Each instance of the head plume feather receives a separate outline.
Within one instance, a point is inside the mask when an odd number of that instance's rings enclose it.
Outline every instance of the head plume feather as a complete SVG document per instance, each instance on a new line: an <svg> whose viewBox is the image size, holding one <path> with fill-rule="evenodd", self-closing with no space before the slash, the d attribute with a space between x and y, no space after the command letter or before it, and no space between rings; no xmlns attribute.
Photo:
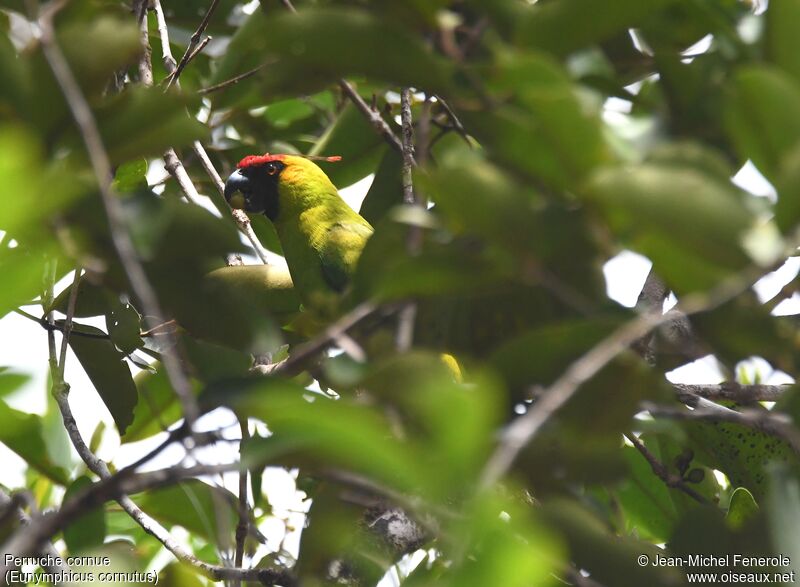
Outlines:
<svg viewBox="0 0 800 587"><path fill-rule="evenodd" d="M262 165L272 161L282 161L287 155L279 154L272 154L266 153L262 155L250 155L245 157L239 161L236 167L240 169ZM298 155L296 156L316 161L337 162L341 160L342 156L316 156Z"/></svg>

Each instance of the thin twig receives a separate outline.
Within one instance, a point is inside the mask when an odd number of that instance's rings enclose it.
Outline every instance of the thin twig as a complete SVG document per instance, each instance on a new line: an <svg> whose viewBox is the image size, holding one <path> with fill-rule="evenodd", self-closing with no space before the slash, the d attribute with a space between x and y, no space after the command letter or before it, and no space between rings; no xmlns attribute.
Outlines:
<svg viewBox="0 0 800 587"><path fill-rule="evenodd" d="M636 308L638 312L653 315L661 315L663 311L664 300L666 299L668 292L664 283L656 273L653 267L651 266L637 300ZM634 348L639 352L650 365L655 365L656 361L655 352L653 345L654 331L651 331L634 344Z"/></svg>
<svg viewBox="0 0 800 587"><path fill-rule="evenodd" d="M69 340L72 330L74 313L75 313L82 268L76 267L70 292L65 320L62 329L62 341L58 365L58 375L59 381L63 381L66 361L66 357Z"/></svg>
<svg viewBox="0 0 800 587"><path fill-rule="evenodd" d="M154 5L154 10L156 14L157 23L162 51L162 62L167 73L174 71L177 65L170 49L168 29L163 9L159 0L155 0ZM143 39L143 43L146 43L149 47L149 39Z"/></svg>
<svg viewBox="0 0 800 587"><path fill-rule="evenodd" d="M27 514L18 503L15 502L14 497L9 495L0 487L0 516L5 517L6 513L16 516L21 525L27 527L35 518ZM45 566L45 570L50 573L66 573L70 570L62 564L63 560L50 541L44 541L38 552L43 558L51 560L54 564ZM37 511L35 514L39 515Z"/></svg>
<svg viewBox="0 0 800 587"><path fill-rule="evenodd" d="M465 128L458 117L445 99L436 93L434 96L439 104L441 105L448 117L452 125L452 128L460 135L470 148L475 148Z"/></svg>
<svg viewBox="0 0 800 587"><path fill-rule="evenodd" d="M373 480L353 472L339 469L325 469L317 473L321 478L328 479L364 492L374 494L387 499L393 503L416 513L427 512L433 513L436 517L449 520L456 520L463 519L463 515L456 510L440 505L433 504L417 496L412 496L405 494ZM426 520L427 527L435 536L440 528Z"/></svg>
<svg viewBox="0 0 800 587"><path fill-rule="evenodd" d="M257 255L264 264L268 263L267 253L252 229L251 222L244 212L231 209L224 197L224 183L214 167L203 146L199 141L194 141L193 149L200 160L203 167L213 182L219 193L219 197L211 198L220 213L224 216L226 211L230 211L239 229L249 240ZM176 180L189 201L195 202L199 199L199 195L183 165L173 149L169 149L164 155L165 167ZM161 38L163 61L168 72L172 73L176 71L175 59L171 52L167 27L162 6L160 0L154 0L154 9L156 13ZM206 14L209 19L213 10L213 5ZM176 86L180 83L176 80Z"/></svg>
<svg viewBox="0 0 800 587"><path fill-rule="evenodd" d="M208 44L214 37L208 36L203 39L193 51L189 57L187 61L187 65L198 55L199 55Z"/></svg>
<svg viewBox="0 0 800 587"><path fill-rule="evenodd" d="M219 0L211 0L211 3L196 31L192 35L189 43L184 54L174 70L169 75L166 89L168 90L177 81L183 70L192 58L204 32L208 26L211 18L219 3Z"/></svg>
<svg viewBox="0 0 800 587"><path fill-rule="evenodd" d="M38 324L47 331L55 331L64 332L64 325L55 321L51 324L46 316L41 318L38 318L18 308L13 310L16 313ZM87 338L102 339L110 339L109 335L105 333L101 334L81 331L71 328L70 332L70 336L78 336Z"/></svg>
<svg viewBox="0 0 800 587"><path fill-rule="evenodd" d="M414 165L414 137L411 108L412 92L410 88L403 88L401 95L402 155L403 159L402 172L403 202L408 205L414 205L416 202L413 185L412 172Z"/></svg>
<svg viewBox="0 0 800 587"><path fill-rule="evenodd" d="M672 419L685 420L733 423L758 430L764 433L784 440L800 456L800 431L794 425L791 418L786 414L778 413L762 408L749 408L738 411L730 409L700 397L695 397L693 410L681 407L657 405L651 402L644 402L641 406L643 410L647 410L652 416Z"/></svg>
<svg viewBox="0 0 800 587"><path fill-rule="evenodd" d="M659 461L647 448L641 440L632 433L623 434L642 455L648 462L654 474L658 477L670 488L677 489L681 491L699 503L704 504L710 503L707 499L692 488L688 486L682 476L671 473L664 464Z"/></svg>
<svg viewBox="0 0 800 587"><path fill-rule="evenodd" d="M278 569L237 569L205 563L184 549L171 537L167 531L138 508L127 495L160 488L177 483L181 480L239 469L240 463L221 465L201 465L185 468L172 467L155 471L126 476L119 474L111 475L104 463L90 453L81 440L77 445L93 461L100 464L99 470L104 471L100 481L87 488L62 505L60 509L31 521L25 528L14 533L3 545L4 552L20 557L27 556L38 549L51 537L91 509L102 506L108 499L116 499L123 509L138 521L145 531L153 535L181 560L188 563L201 573L215 581L228 580L257 580L266 585L294 585L294 579L287 571ZM5 557L0 563L0 575L4 575L6 564ZM72 418L68 405L63 414Z"/></svg>
<svg viewBox="0 0 800 587"><path fill-rule="evenodd" d="M549 386L527 413L510 423L503 433L500 442L484 468L481 478L481 486L485 488L491 486L507 472L520 452L535 436L546 422L576 393L578 389L618 356L653 329L673 319L676 312L687 316L698 312L712 309L744 291L759 278L763 270L755 266L725 281L707 293L692 294L685 297L675 310L659 315L646 314L629 321L607 337L570 365L558 379Z"/></svg>
<svg viewBox="0 0 800 587"><path fill-rule="evenodd" d="M74 448L89 469L109 485L121 484L133 470L133 466L122 470L112 475L105 462L98 458L84 442L69 404L68 396L69 386L64 379L64 361L59 365L56 349L54 329L48 329L49 364L52 378L52 394L60 411L65 429ZM148 533L161 543L179 559L191 564L200 572L212 578L222 577L221 570L228 571L223 567L217 567L199 560L173 539L168 531L142 511L124 492L120 491L119 495L115 495L120 506ZM58 513L50 517L40 518L37 522L26 527L23 532L15 532L4 545L4 551L23 555L34 552L46 541L84 509L66 509L63 505ZM51 307L56 273L56 263L52 262L48 276L48 282L44 297L45 306ZM74 282L68 305L66 323L71 323L75 311L78 288ZM190 422L185 418L183 426L170 435L169 442L174 438L184 438L186 433L191 431ZM164 443L133 464L138 466L161 451L168 443ZM4 576L5 561L0 561L0 576ZM53 324L53 312L49 311L47 318ZM103 487L95 487L91 490L102 491ZM69 506L77 508L78 503ZM69 338L65 332L65 340Z"/></svg>
<svg viewBox="0 0 800 587"><path fill-rule="evenodd" d="M203 95L215 92L226 88L236 84L252 76L265 67L269 63L264 63L256 67L234 77L214 85L197 90L199 94Z"/></svg>
<svg viewBox="0 0 800 587"><path fill-rule="evenodd" d="M378 111L372 108L363 99L348 81L342 78L338 82L345 95L351 100L359 111L365 116L375 129L386 141L389 145L399 153L403 154L403 148L401 140L397 138L391 128ZM291 0L281 0L284 7L294 14L298 13Z"/></svg>
<svg viewBox="0 0 800 587"><path fill-rule="evenodd" d="M254 231L250 219L244 211L230 208L224 197L224 183L215 168L202 144L198 141L193 142L193 148L207 174L211 179L217 189L219 197L215 200L219 201L218 208L223 207L220 211L229 210L240 231L244 234L249 241L259 259L265 264L269 264L267 253Z"/></svg>
<svg viewBox="0 0 800 587"><path fill-rule="evenodd" d="M236 544L235 551L234 566L240 569L243 565L244 549L249 527L248 486L248 471L246 467L242 467L239 472L238 501L238 512L239 518L235 535ZM246 442L250 435L249 433L248 420L246 416L240 416L239 420L241 432L240 451L240 464L242 460L241 457ZM231 587L240 587L240 581L234 581Z"/></svg>
<svg viewBox="0 0 800 587"><path fill-rule="evenodd" d="M143 54L138 64L139 76L141 82L145 85L152 85L153 81L152 67L147 66L151 59L151 50L149 45L146 41L148 34L148 24L147 13L149 0L138 0L135 4L135 10L140 33Z"/></svg>
<svg viewBox="0 0 800 587"><path fill-rule="evenodd" d="M166 170L176 181L187 200L193 204L198 205L201 197L180 159L173 148L169 148L163 155ZM171 54L166 22L160 0L154 0L154 6L162 48L162 58L165 68L169 69L170 65L174 60ZM144 50L140 63L140 69L147 69L150 75L142 80L143 85L150 87L153 83L152 66L149 37L146 27L142 33L142 42Z"/></svg>
<svg viewBox="0 0 800 587"><path fill-rule="evenodd" d="M377 306L370 302L364 302L327 327L323 332L313 339L295 348L287 358L277 363L264 365L260 364L254 366L252 372L264 375L293 375L299 372L306 364L311 359L334 344L343 334L370 318L377 315L384 318L390 316L398 310L398 306Z"/></svg>
<svg viewBox="0 0 800 587"><path fill-rule="evenodd" d="M349 82L344 79L339 79L339 85L345 94L354 104L359 111L365 116L375 129L386 141L389 145L399 153L403 153L402 143L393 132L391 128L378 111L371 108L363 99Z"/></svg>
<svg viewBox="0 0 800 587"><path fill-rule="evenodd" d="M414 206L417 202L414 190L412 170L415 164L414 157L414 138L411 107L412 93L411 88L403 88L401 92L402 161L402 177L403 203L409 206ZM396 349L401 353L409 350L413 344L414 330L414 325L416 317L416 306L415 302L408 302L398 315L398 324L396 338ZM418 254L421 243L421 232L419 227L413 226L409 228L407 247L411 255Z"/></svg>
<svg viewBox="0 0 800 587"><path fill-rule="evenodd" d="M165 164L165 168L176 181L187 200L192 204L199 205L201 197L181 161L173 148L169 148L163 155L163 159Z"/></svg>
<svg viewBox="0 0 800 587"><path fill-rule="evenodd" d="M236 463L220 465L200 465L189 468L171 468L147 473L131 474L129 467L112 475L104 462L94 455L82 439L68 401L66 394L58 394L56 399L66 429L71 441L88 468L102 480L75 497L51 515L40 519L10 537L3 546L3 551L22 557L34 551L48 539L92 506L101 504L108 499L115 499L126 512L149 534L164 545L176 558L188 564L198 572L216 581L237 579L261 581L264 585L294 585L294 580L286 571L272 569L235 569L207 563L197 558L172 537L166 529L140 509L127 495L171 484L183 479L238 469L240 465ZM0 559L0 576L3 576L5 563Z"/></svg>
<svg viewBox="0 0 800 587"><path fill-rule="evenodd" d="M46 59L63 93L83 139L100 191L101 198L108 221L113 245L136 296L141 302L145 314L151 316L163 316L158 300L138 257L126 224L125 216L121 201L114 192L112 181L112 168L93 114L55 38L52 20L55 11L49 9L39 20L41 45ZM190 384L173 352L168 351L163 354L162 361L171 384L182 405L184 415L191 430L199 412Z"/></svg>

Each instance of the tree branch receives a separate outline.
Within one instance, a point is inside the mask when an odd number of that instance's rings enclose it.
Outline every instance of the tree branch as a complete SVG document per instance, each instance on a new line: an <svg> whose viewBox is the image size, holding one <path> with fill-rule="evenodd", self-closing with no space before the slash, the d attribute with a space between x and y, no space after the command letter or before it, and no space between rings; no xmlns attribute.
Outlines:
<svg viewBox="0 0 800 587"><path fill-rule="evenodd" d="M234 567L241 568L243 565L244 549L249 527L248 486L248 471L246 467L242 467L239 472L238 499L238 512L239 518L236 530L235 538L236 542L234 562ZM239 416L239 420L241 432L240 451L240 464L245 442L250 437L248 424L248 420L246 416ZM235 581L231 587L240 587L240 581Z"/></svg>
<svg viewBox="0 0 800 587"><path fill-rule="evenodd" d="M170 436L167 441L131 466L112 475L105 463L94 454L82 439L68 400L69 385L63 379L65 363L58 364L54 332L52 328L48 333L49 361L53 383L52 393L60 411L65 429L74 447L88 468L101 479L100 483L93 485L84 496L77 496L52 515L42 517L11 536L4 545L5 552L24 556L38 550L48 539L91 506L92 502L87 506L83 500L99 499L93 495L109 495L97 503L101 504L108 498L115 497L122 508L149 534L160 542L179 559L191 564L200 572L214 578L227 569L202 562L187 551L171 537L170 533L141 510L125 493L122 486L133 473L133 469L160 452L171 440L184 437L189 427L188 421ZM139 477L150 484L166 483L182 474L189 475L202 474L198 469L172 469ZM76 305L78 276L70 295L65 324L71 323ZM50 272L45 298L46 306L51 304L55 279L55 265ZM4 559L0 564L0 576L4 576L6 564ZM127 486L131 492L142 491L141 487ZM68 343L68 332L67 328L64 344ZM47 318L52 323L52 311Z"/></svg>
<svg viewBox="0 0 800 587"><path fill-rule="evenodd" d="M152 85L153 81L152 67L147 66L151 60L151 48L147 42L148 32L148 20L147 15L149 0L136 0L134 8L139 28L143 51L142 57L138 63L139 79L145 85Z"/></svg>
<svg viewBox="0 0 800 587"><path fill-rule="evenodd" d="M481 477L481 486L485 488L491 486L507 472L520 452L535 436L544 424L576 393L578 389L618 356L653 329L673 319L676 313L687 315L712 309L746 290L763 273L759 267L753 267L724 281L710 291L686 296L674 311L659 315L645 314L627 323L607 337L570 365L560 377L550 385L528 412L510 423L503 433L499 444L487 463Z"/></svg>
<svg viewBox="0 0 800 587"><path fill-rule="evenodd" d="M685 403L694 409L688 410L682 407L666 406L644 401L641 406L643 410L647 410L654 417L661 417L670 419L733 423L758 430L766 434L777 437L789 444L793 451L800 456L800 431L793 424L792 420L788 415L761 408L748 408L737 411L720 405L695 395L693 399L687 397Z"/></svg>
<svg viewBox="0 0 800 587"><path fill-rule="evenodd" d="M268 64L265 63L234 77L214 85L199 89L198 93L202 95L215 92L236 84L254 75Z"/></svg>
<svg viewBox="0 0 800 587"><path fill-rule="evenodd" d="M687 485L686 481L679 475L672 474L663 463L662 463L651 453L640 439L631 433L623 434L642 455L649 464L654 474L658 477L670 488L677 489L681 491L699 503L704 504L709 503L707 499Z"/></svg>
<svg viewBox="0 0 800 587"><path fill-rule="evenodd" d="M402 177L403 201L405 205L413 206L418 203L414 192L412 171L415 164L414 155L414 137L411 108L412 92L410 88L403 88L401 92L402 153ZM416 317L416 306L415 302L409 302L403 307L398 316L398 324L396 336L396 347L398 352L407 352L413 344L414 330L414 325ZM420 247L421 232L419 227L413 226L408 229L407 248L411 255L418 254Z"/></svg>
<svg viewBox="0 0 800 587"><path fill-rule="evenodd" d="M10 496L0 487L0 518L10 515L15 515L22 526L28 527L32 522L32 519L22 508L14 498L17 496ZM37 553L45 557L50 557L56 564L51 567L45 567L48 572L53 573L67 573L69 569L63 565L58 563L61 559L59 553L49 541L44 541ZM4 573L0 576L6 576Z"/></svg>
<svg viewBox="0 0 800 587"><path fill-rule="evenodd" d="M195 141L192 147L200 160L202 165L218 190L220 204L223 208L229 210L240 231L246 236L258 257L264 264L268 264L267 251L260 242L252 227L251 221L244 211L230 208L224 197L224 183L215 168L203 146L199 141Z"/></svg>
<svg viewBox="0 0 800 587"><path fill-rule="evenodd" d="M34 552L52 536L66 527L88 511L101 506L110 499L114 499L141 524L145 531L153 535L181 560L190 564L199 572L215 581L228 580L257 580L266 585L281 585L289 587L295 584L294 578L284 569L238 569L205 563L186 551L173 539L167 531L138 508L127 495L155 489L174 484L186 479L238 469L241 465L237 463L225 465L201 465L185 468L170 468L144 473L127 475L121 472L111 475L103 463L87 450L81 440L78 444L83 446L92 462L100 463L105 472L100 481L80 492L63 504L59 510L37 517L22 530L15 532L3 546L4 551L18 557L27 556ZM0 576L4 575L6 568L5 558L0 563ZM67 406L66 414L71 415Z"/></svg>
<svg viewBox="0 0 800 587"><path fill-rule="evenodd" d="M219 0L212 0L210 5L197 29L192 35L189 43L184 54L174 70L169 73L166 90L168 90L174 82L176 83L184 68L199 51L208 42L208 38L203 42L202 46L198 49L201 40L201 36L208 26L211 18L219 3Z"/></svg>
<svg viewBox="0 0 800 587"><path fill-rule="evenodd" d="M672 384L682 402L692 401L691 397L700 397L710 400L716 400L731 401L744 404L762 401L778 401L789 389L793 388L794 384L771 385L759 384L740 384L736 382L724 382L719 384Z"/></svg>
<svg viewBox="0 0 800 587"><path fill-rule="evenodd" d="M452 126L467 144L471 148L475 148L465 128L454 111L444 98L437 94L433 95L442 107L447 115L452 125Z"/></svg>
<svg viewBox="0 0 800 587"><path fill-rule="evenodd" d="M399 153L403 154L403 145L401 141L394 133L391 128L378 111L372 108L363 99L348 81L342 78L338 83L343 92L354 104L359 111L363 114L372 125L378 134L382 136L391 147ZM290 0L281 0L282 4L292 13L298 12Z"/></svg>
<svg viewBox="0 0 800 587"><path fill-rule="evenodd" d="M144 312L153 316L162 316L157 299L138 258L126 225L123 211L113 190L111 165L91 110L55 38L52 20L64 3L53 3L39 16L39 23L42 48L46 59L63 93L83 139L100 189L101 197L108 219L113 244L136 295L142 303ZM257 579L268 584L288 584L282 573L267 569L228 569L203 562L187 551L161 526L146 514L125 495L118 499L119 504L144 530L158 540L179 559L186 562L199 571L216 580L236 577ZM90 469L103 480L112 476L106 465L92 453L82 440L68 402L65 384L54 393L65 427L78 453ZM186 427L191 432L199 411L189 383L172 351L168 351L161 356L169 379L182 404ZM31 545L26 550L30 551L44 539L35 532L26 532L24 536L16 532L13 539ZM51 366L56 363L54 335L51 329L49 335Z"/></svg>
<svg viewBox="0 0 800 587"><path fill-rule="evenodd" d="M76 267L70 292L65 320L62 329L62 340L58 365L58 380L63 382L67 351L69 339L72 332L73 321L82 271L82 267Z"/></svg>
<svg viewBox="0 0 800 587"><path fill-rule="evenodd" d="M313 339L299 346L285 359L277 363L265 365L261 364L253 366L252 371L263 375L273 375L290 376L299 373L308 361L331 346L344 334L351 329L372 317L377 315L383 318L388 317L398 310L397 305L383 306L377 306L370 302L364 302L328 326L323 332Z"/></svg>
<svg viewBox="0 0 800 587"><path fill-rule="evenodd" d="M383 137L386 141L393 149L402 154L403 150L402 143L396 136L391 128L378 111L371 108L363 99L349 82L344 79L339 79L339 85L345 95L353 102L356 107L368 120L379 135Z"/></svg>
<svg viewBox="0 0 800 587"><path fill-rule="evenodd" d="M250 242L256 254L264 264L268 263L266 252L253 230L250 220L244 212L237 210L231 209L224 197L224 183L215 168L203 146L199 141L194 141L193 149L199 158L203 167L219 192L219 197L211 199L222 216L229 211L238 227ZM165 166L167 170L176 180L189 201L197 203L199 195L183 165L173 149L169 149L164 156ZM154 7L159 25L164 66L170 74L174 74L177 70L170 46L167 26L162 6L160 0L154 0ZM211 6L207 12L198 30L202 32L208 26L208 20L215 9L219 0L213 0ZM179 87L177 75L173 78Z"/></svg>
<svg viewBox="0 0 800 587"><path fill-rule="evenodd" d="M138 257L127 227L121 201L114 192L112 182L112 168L93 114L55 38L52 20L55 13L62 5L57 5L43 13L39 19L41 45L46 59L66 100L84 142L100 191L101 198L108 220L112 242L135 295L141 302L145 314L151 316L163 316L155 292L149 282L143 266ZM182 405L184 415L191 429L199 413L189 382L172 350L163 353L162 360L171 384Z"/></svg>

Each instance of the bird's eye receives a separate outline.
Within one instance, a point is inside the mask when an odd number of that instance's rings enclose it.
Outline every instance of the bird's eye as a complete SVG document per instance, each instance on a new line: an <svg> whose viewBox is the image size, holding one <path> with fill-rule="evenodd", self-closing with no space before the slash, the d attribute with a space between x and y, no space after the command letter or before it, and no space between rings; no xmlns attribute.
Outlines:
<svg viewBox="0 0 800 587"><path fill-rule="evenodd" d="M266 164L265 169L268 175L273 175L277 173L279 169L277 164L273 162L270 162Z"/></svg>

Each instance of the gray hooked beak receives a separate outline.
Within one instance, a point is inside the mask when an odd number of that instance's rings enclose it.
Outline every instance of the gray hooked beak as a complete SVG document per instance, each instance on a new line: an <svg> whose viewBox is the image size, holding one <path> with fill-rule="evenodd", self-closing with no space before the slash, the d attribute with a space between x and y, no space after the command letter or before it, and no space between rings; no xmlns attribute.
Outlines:
<svg viewBox="0 0 800 587"><path fill-rule="evenodd" d="M250 191L250 180L240 172L242 171L238 169L228 177L225 184L224 195L226 200L233 208L240 209L246 209L248 196ZM240 194L237 198L237 194Z"/></svg>

